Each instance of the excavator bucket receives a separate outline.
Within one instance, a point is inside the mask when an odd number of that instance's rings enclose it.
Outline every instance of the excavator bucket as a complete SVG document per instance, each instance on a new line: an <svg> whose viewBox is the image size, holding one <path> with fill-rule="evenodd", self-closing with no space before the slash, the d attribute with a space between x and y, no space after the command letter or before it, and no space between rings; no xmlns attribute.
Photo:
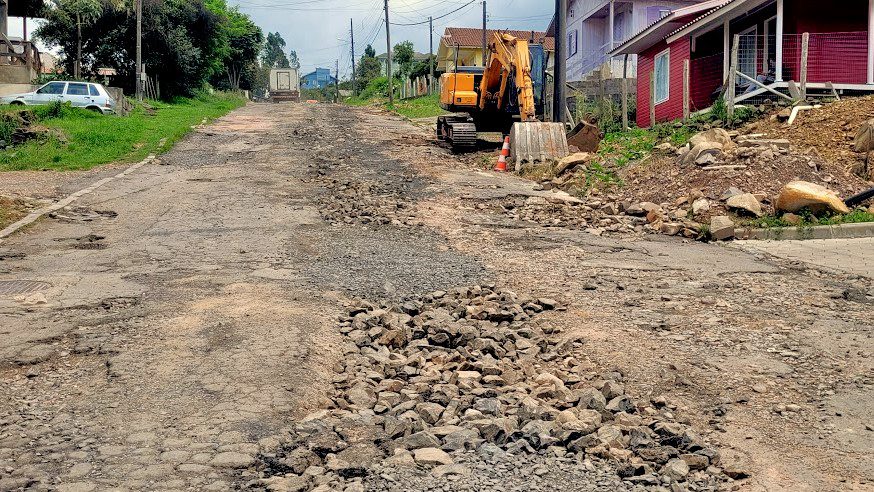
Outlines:
<svg viewBox="0 0 874 492"><path fill-rule="evenodd" d="M593 118L588 121L582 121L573 129L568 137L568 144L579 149L580 152L598 153L600 143L604 135Z"/></svg>
<svg viewBox="0 0 874 492"><path fill-rule="evenodd" d="M520 171L525 164L532 164L544 162L557 161L569 155L569 148L564 126L560 123L520 122L513 125L511 129L510 140L511 154L515 160L516 171Z"/></svg>

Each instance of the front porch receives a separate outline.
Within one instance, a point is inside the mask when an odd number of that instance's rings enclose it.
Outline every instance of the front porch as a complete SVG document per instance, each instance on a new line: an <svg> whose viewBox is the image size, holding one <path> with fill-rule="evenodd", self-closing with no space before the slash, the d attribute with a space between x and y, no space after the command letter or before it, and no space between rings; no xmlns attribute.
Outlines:
<svg viewBox="0 0 874 492"><path fill-rule="evenodd" d="M720 94L726 93L726 82L735 79L734 95L736 103L770 97L782 97L792 100L816 92L837 95L843 91L874 92L874 0L850 0L829 10L811 0L760 0L735 3L744 8L733 10L730 6L700 24L692 24L680 30L667 39L669 43L687 36L690 40L690 75L693 82L690 97L693 110L708 108ZM731 78L732 50L736 51L736 73Z"/></svg>

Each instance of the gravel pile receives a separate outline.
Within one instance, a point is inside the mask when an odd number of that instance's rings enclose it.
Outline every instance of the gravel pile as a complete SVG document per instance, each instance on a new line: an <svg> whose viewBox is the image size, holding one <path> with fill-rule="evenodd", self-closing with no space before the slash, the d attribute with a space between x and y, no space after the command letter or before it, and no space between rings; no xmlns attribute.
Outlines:
<svg viewBox="0 0 874 492"><path fill-rule="evenodd" d="M497 205L509 218L532 222L545 227L557 227L587 230L597 234L621 234L636 233L641 234L646 232L647 221L642 218L625 215L620 204L613 201L600 201L594 200L585 204L575 204L563 202L555 203L541 197L513 197L502 202Z"/></svg>
<svg viewBox="0 0 874 492"><path fill-rule="evenodd" d="M417 225L418 221L412 216L412 211L407 211L407 205L399 193L380 189L377 184L348 180L324 179L323 184L328 193L319 198L319 210L324 220L334 225L340 224L385 225L390 224L400 227Z"/></svg>
<svg viewBox="0 0 874 492"><path fill-rule="evenodd" d="M542 477L552 473L584 474L596 484L611 466L616 470L610 479L632 486L685 486L692 490L717 490L729 478L719 466L720 454L685 426L677 422L664 401L640 402L625 393L621 373L590 374L578 363L585 347L576 339L561 341L550 324L537 315L562 308L555 300L527 298L489 284L430 293L392 307L359 301L352 304L338 325L346 340L344 361L335 368L332 408L309 415L296 423L289 440L276 454L262 455L257 476L248 476L248 488L275 490L363 490L366 478L369 490L410 490L432 490L433 479L453 475L471 488L495 479L504 490L516 490L508 476L494 472L478 473L479 462L507 459L522 473ZM603 473L586 474L590 467Z"/></svg>

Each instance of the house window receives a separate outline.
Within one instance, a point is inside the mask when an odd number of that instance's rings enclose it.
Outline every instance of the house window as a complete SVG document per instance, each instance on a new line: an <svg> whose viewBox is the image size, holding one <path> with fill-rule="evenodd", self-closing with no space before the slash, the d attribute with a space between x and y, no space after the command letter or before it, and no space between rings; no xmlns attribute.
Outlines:
<svg viewBox="0 0 874 492"><path fill-rule="evenodd" d="M578 30L573 30L568 32L568 58L576 55L578 51L578 34L579 34Z"/></svg>
<svg viewBox="0 0 874 492"><path fill-rule="evenodd" d="M655 93L654 96L655 104L659 104L667 101L670 97L670 50L669 49L660 53L655 57L654 64Z"/></svg>
<svg viewBox="0 0 874 492"><path fill-rule="evenodd" d="M647 21L647 25L652 24L665 17L671 13L671 8L664 6L651 6L646 8Z"/></svg>

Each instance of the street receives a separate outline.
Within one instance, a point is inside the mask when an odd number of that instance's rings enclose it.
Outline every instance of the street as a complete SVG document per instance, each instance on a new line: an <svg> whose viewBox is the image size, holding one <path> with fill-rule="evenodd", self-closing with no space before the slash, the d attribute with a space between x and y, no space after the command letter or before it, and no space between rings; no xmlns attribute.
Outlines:
<svg viewBox="0 0 874 492"><path fill-rule="evenodd" d="M303 418L326 409L373 420L380 418L383 392L366 406L356 391L363 382L416 403L431 380L466 390L463 382L423 379L439 364L458 363L458 372L480 371L483 381L498 374L452 358L404 351L405 362L393 367L386 348L361 349L361 356L385 356L381 370L354 365L364 331L376 341L380 325L357 329L361 315L414 303L409 316L430 307L455 316L484 299L512 314L493 326L495 330L523 319L542 349L530 353L518 337L489 352L501 365L516 364L524 375L561 374L549 401L562 401L556 394L591 386L637 402L615 415L619 440L654 417L689 430L679 434L720 456L677 475L701 490L823 491L874 490L874 397L872 247L853 246L858 269L829 268L833 260L818 261L765 246L728 247L654 235L600 236L575 227L530 222L513 217L501 206L517 200L571 205L575 199L512 175L474 169L434 143L431 134L402 118L372 109L329 104L250 104L189 135L170 152L3 241L0 252L0 490L312 490L631 490L673 483L621 479L617 472L643 455L628 442L586 454L586 463L564 455L574 447L550 441L532 454L519 445L501 458L486 457L481 446L463 446L451 455L463 467L438 476L395 459L385 437L357 442L334 427L350 446L368 445L369 461L379 472L358 472L330 457L345 450L319 448L300 466L292 461ZM468 414L429 418L426 407L413 403L397 415L416 411L427 424L414 424L403 437L437 426L463 428ZM499 390L480 388L476 398L499 401L505 415L520 417L522 403ZM385 390L386 371L412 366L408 388ZM442 306L440 293L474 299ZM291 473L305 477L305 485L274 479ZM511 445L492 441L480 427L477 443ZM469 413L499 413L472 402ZM638 475L671 474L648 467ZM597 416L598 436L609 427ZM554 355L525 360L525 353ZM556 403L550 422L564 409Z"/></svg>

